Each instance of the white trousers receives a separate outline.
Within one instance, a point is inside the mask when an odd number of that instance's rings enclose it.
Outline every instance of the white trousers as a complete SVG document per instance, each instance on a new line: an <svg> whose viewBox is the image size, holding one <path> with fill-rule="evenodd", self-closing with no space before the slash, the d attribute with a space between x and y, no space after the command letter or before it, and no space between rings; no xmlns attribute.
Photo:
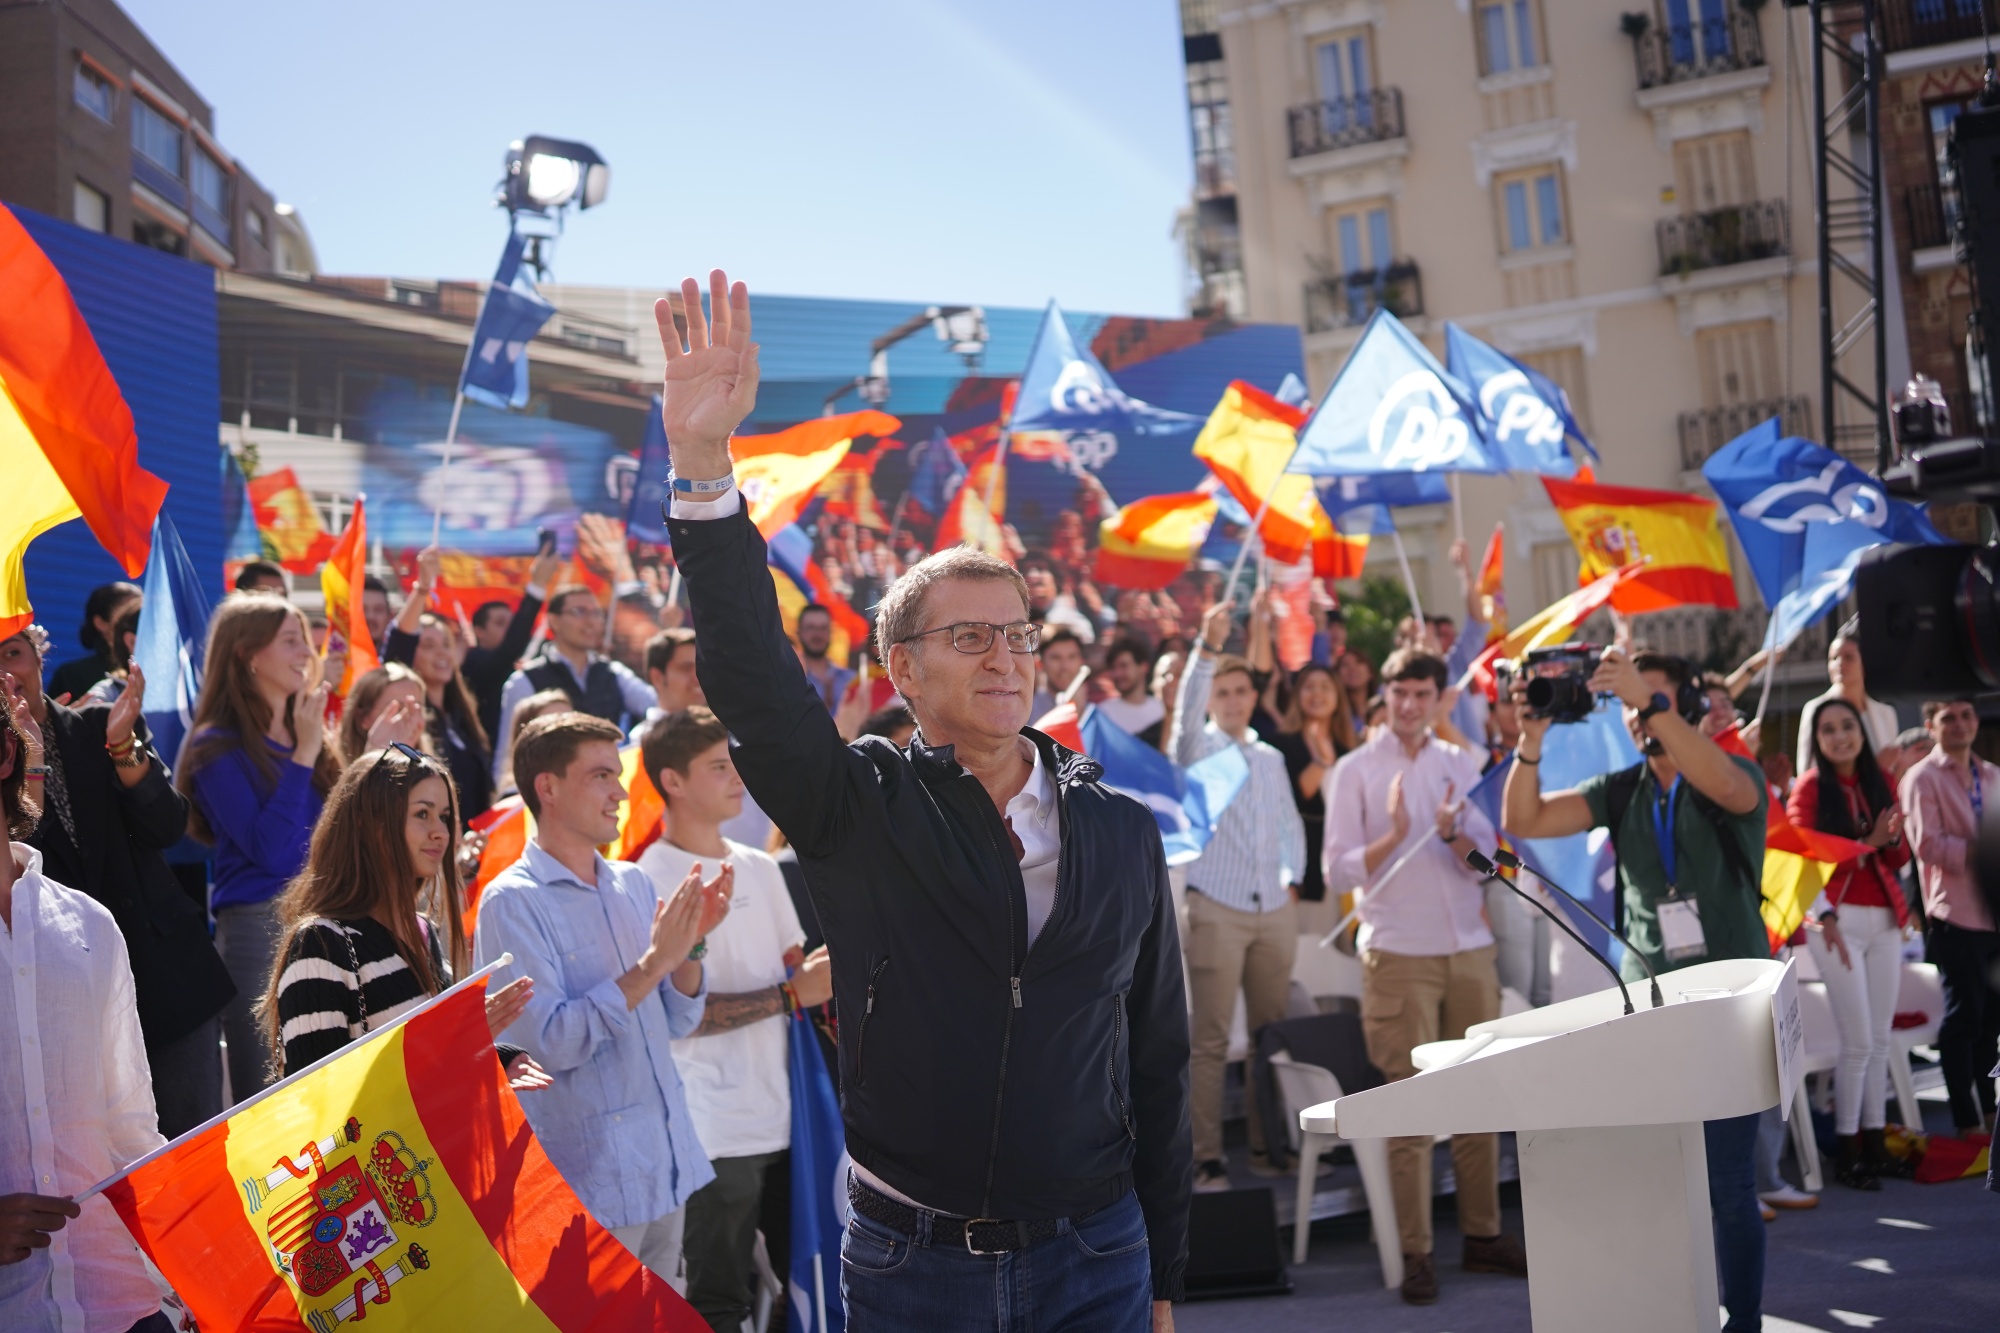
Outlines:
<svg viewBox="0 0 2000 1333"><path fill-rule="evenodd" d="M1835 1127L1838 1135L1852 1135L1862 1128L1884 1127L1892 1021L1901 978L1903 938L1891 908L1872 906L1840 906L1839 927L1851 961L1845 965L1820 930L1807 929L1807 944L1825 983L1841 1046L1835 1073Z"/></svg>
<svg viewBox="0 0 2000 1333"><path fill-rule="evenodd" d="M676 1292L685 1295L686 1283L682 1262L685 1210L685 1206L651 1222L611 1228L611 1232L642 1264L668 1283Z"/></svg>

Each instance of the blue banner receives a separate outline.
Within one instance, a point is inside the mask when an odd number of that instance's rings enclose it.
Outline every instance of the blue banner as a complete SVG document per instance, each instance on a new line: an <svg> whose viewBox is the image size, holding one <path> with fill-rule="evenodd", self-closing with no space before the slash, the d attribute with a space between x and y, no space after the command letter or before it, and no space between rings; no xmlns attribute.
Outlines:
<svg viewBox="0 0 2000 1333"><path fill-rule="evenodd" d="M1495 473L1507 470L1505 462L1488 451L1477 427L1477 409L1465 384L1447 372L1415 336L1390 313L1376 311L1324 399L1300 433L1299 446L1288 471L1316 476L1368 475L1460 471Z"/></svg>
<svg viewBox="0 0 2000 1333"><path fill-rule="evenodd" d="M539 295L530 277L521 269L526 240L517 232L511 233L492 282L484 296L473 333L459 388L467 398L501 409L525 407L529 394L527 346L556 308Z"/></svg>
<svg viewBox="0 0 2000 1333"><path fill-rule="evenodd" d="M220 451L222 472L221 493L224 542L223 557L225 561L245 561L259 558L263 555L262 540L256 524L254 510L247 493L247 482L233 454L224 448Z"/></svg>
<svg viewBox="0 0 2000 1333"><path fill-rule="evenodd" d="M665 507L671 497L670 462L668 442L664 432L661 398L655 394L652 402L632 484L632 493L626 516L628 537L661 545L670 543L665 526Z"/></svg>
<svg viewBox="0 0 2000 1333"><path fill-rule="evenodd" d="M1212 838L1217 821L1248 780L1248 766L1240 751L1233 746L1183 769L1158 750L1126 732L1092 706L1083 713L1078 725L1086 754L1104 767L1103 783L1138 800L1152 811L1161 831L1169 866L1195 860Z"/></svg>
<svg viewBox="0 0 2000 1333"><path fill-rule="evenodd" d="M1315 486L1322 509L1335 521L1348 511L1369 507L1406 506L1449 503L1450 497L1449 484L1443 473L1402 473L1367 476L1331 476L1316 479ZM1388 529L1378 527L1375 531L1384 532Z"/></svg>
<svg viewBox="0 0 2000 1333"><path fill-rule="evenodd" d="M1572 441L1594 461L1599 455L1576 421L1565 391L1552 380L1448 322L1445 327L1448 371L1471 389L1478 429L1485 440L1511 470L1564 477L1574 476L1578 466L1568 447Z"/></svg>
<svg viewBox="0 0 2000 1333"><path fill-rule="evenodd" d="M786 1276L789 1310L788 1328L798 1333L841 1333L846 1324L840 1291L841 1241L848 1206L846 1189L849 1163L844 1146L844 1131L833 1087L810 1019L801 1013L787 1022L792 1119L790 1154L791 1200L789 1272Z"/></svg>
<svg viewBox="0 0 2000 1333"><path fill-rule="evenodd" d="M143 581L144 606L134 644L133 663L145 677L146 693L143 715L156 752L170 765L174 764L191 722L202 684L210 606L199 577L170 518L162 508L155 521L150 554Z"/></svg>
<svg viewBox="0 0 2000 1333"><path fill-rule="evenodd" d="M967 471L941 426L935 426L929 439L912 447L907 495L932 519L940 519L966 477Z"/></svg>

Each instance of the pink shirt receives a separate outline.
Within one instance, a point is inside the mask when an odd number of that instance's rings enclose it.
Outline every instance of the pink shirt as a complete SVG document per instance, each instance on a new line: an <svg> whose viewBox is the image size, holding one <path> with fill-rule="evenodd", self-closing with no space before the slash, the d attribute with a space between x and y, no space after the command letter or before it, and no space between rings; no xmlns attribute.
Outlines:
<svg viewBox="0 0 2000 1333"><path fill-rule="evenodd" d="M1926 915L1964 929L1991 930L1995 926L1980 896L1970 861L1978 834L1972 799L1972 779L1966 769L1953 763L1941 749L1935 749L1906 773L1900 785L1900 799L1906 821L1906 838L1918 860ZM1971 763L1978 776L1983 803L1989 810L2000 797L2000 768L1974 756Z"/></svg>
<svg viewBox="0 0 2000 1333"><path fill-rule="evenodd" d="M1328 889L1337 892L1361 888L1359 947L1406 955L1443 956L1493 944L1493 936L1484 915L1482 880L1437 836L1434 817L1446 800L1463 800L1481 778L1481 754L1429 737L1413 759L1387 728L1338 762L1327 799L1323 870ZM1369 876L1365 868L1366 847L1392 828L1387 806L1390 781L1401 773L1411 831ZM1495 830L1484 815L1468 803L1459 817L1460 830L1490 857L1497 844ZM1391 877L1390 872L1413 846L1416 853Z"/></svg>

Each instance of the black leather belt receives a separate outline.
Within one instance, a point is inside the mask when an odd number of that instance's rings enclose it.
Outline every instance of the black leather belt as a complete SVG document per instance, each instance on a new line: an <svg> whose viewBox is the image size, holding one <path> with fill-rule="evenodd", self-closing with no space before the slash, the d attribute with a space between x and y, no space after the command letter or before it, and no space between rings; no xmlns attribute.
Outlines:
<svg viewBox="0 0 2000 1333"><path fill-rule="evenodd" d="M934 1247L961 1247L974 1255L994 1254L1019 1250L1060 1235L1066 1222L1072 1225L1099 1210L1093 1208L1068 1219L1046 1219L1030 1221L958 1217L916 1208L894 1199L863 1183L857 1176L849 1174L849 1200L855 1212L920 1243L922 1219L929 1218L929 1244Z"/></svg>

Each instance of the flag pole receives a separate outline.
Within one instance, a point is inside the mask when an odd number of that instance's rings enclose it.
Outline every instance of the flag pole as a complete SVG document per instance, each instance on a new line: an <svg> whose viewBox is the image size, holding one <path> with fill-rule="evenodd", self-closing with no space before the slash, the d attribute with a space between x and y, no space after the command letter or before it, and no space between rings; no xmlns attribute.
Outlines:
<svg viewBox="0 0 2000 1333"><path fill-rule="evenodd" d="M1419 625L1420 636L1423 623L1423 611L1399 529L1392 522L1392 536L1401 573L1404 580L1411 605L1412 613Z"/></svg>
<svg viewBox="0 0 2000 1333"><path fill-rule="evenodd" d="M431 544L434 548L440 543L443 500L446 490L464 398L462 386L455 395L452 412L449 421L435 492L437 500L434 510ZM470 350L468 346L468 361L470 356Z"/></svg>
<svg viewBox="0 0 2000 1333"><path fill-rule="evenodd" d="M1766 658L1764 666L1764 678L1758 707L1753 722L1760 725L1764 717L1771 695L1775 672L1775 652L1773 648L1777 626L1777 614L1774 608L1767 624L1764 647Z"/></svg>
<svg viewBox="0 0 2000 1333"><path fill-rule="evenodd" d="M423 1003L298 1071L284 1078L159 1147L73 1198L80 1203L101 1192L133 1172L174 1150L179 1146L280 1092L361 1046L374 1042L460 991L483 981L494 972L515 962L511 952L504 952L491 962Z"/></svg>
<svg viewBox="0 0 2000 1333"><path fill-rule="evenodd" d="M1246 531L1237 556L1223 587L1224 596L1230 595L1246 562L1252 537L1258 534L1263 519L1269 511L1271 500L1271 491L1275 489L1275 481L1272 486L1263 496L1261 502Z"/></svg>
<svg viewBox="0 0 2000 1333"><path fill-rule="evenodd" d="M1451 500L1456 540L1463 542L1465 538L1464 518L1461 493L1460 474L1454 471L1447 474L1449 490Z"/></svg>

